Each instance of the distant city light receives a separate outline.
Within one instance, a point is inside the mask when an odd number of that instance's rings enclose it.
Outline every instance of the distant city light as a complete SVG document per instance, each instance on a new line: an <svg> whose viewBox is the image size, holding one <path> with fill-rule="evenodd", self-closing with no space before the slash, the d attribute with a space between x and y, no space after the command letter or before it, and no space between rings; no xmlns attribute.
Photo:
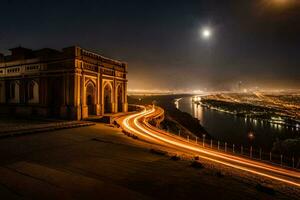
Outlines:
<svg viewBox="0 0 300 200"><path fill-rule="evenodd" d="M274 6L278 8L286 8L292 6L294 6L300 2L297 0L264 0L264 4L270 6L274 7Z"/></svg>
<svg viewBox="0 0 300 200"><path fill-rule="evenodd" d="M253 132L249 132L248 136L250 140L253 140L254 138L255 137Z"/></svg>
<svg viewBox="0 0 300 200"><path fill-rule="evenodd" d="M203 91L201 90L195 90L191 91L193 94L203 94Z"/></svg>
<svg viewBox="0 0 300 200"><path fill-rule="evenodd" d="M275 4L276 3L281 3L279 4L288 3L292 1L290 0L273 0Z"/></svg>

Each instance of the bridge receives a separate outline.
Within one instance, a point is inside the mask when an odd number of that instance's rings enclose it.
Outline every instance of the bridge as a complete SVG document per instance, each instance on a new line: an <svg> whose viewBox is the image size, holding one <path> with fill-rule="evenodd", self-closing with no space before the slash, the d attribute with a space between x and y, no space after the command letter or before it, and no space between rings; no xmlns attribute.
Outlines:
<svg viewBox="0 0 300 200"><path fill-rule="evenodd" d="M142 111L135 113L131 113L116 120L123 130L136 136L143 140L175 149L179 152L187 152L200 158L214 163L219 164L236 169L241 170L241 172L245 172L270 179L298 187L300 187L300 173L297 169L285 168L268 163L243 157L239 155L235 155L225 152L221 152L211 148L207 148L198 144L193 141L184 139L184 138L171 134L158 128L150 123L149 122L157 117L161 118L164 112L162 108L155 106L146 106Z"/></svg>

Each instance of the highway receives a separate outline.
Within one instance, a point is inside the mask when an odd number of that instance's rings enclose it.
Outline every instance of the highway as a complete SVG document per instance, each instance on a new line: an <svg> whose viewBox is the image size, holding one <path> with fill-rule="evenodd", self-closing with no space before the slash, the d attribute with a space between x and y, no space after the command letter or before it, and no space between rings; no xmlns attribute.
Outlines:
<svg viewBox="0 0 300 200"><path fill-rule="evenodd" d="M297 187L300 187L300 171L284 168L255 160L248 159L237 154L235 155L204 147L201 145L195 143L195 141L188 141L185 139L172 134L168 133L153 126L149 123L150 120L160 116L164 113L164 110L155 106L148 106L138 113L132 113L126 116L119 118L118 122L124 130L133 134L146 141L157 144L163 145L167 147L171 147L177 151L186 153L187 152L197 156L201 159L207 160L211 162L223 165L253 174L277 181Z"/></svg>

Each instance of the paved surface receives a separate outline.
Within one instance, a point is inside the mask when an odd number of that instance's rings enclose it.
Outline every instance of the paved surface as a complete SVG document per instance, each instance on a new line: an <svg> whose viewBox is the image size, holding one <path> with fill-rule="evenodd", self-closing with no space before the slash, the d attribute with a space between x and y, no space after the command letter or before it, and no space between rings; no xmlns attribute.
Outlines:
<svg viewBox="0 0 300 200"><path fill-rule="evenodd" d="M9 118L7 119L2 116L1 115L0 122L0 138L24 134L41 132L58 130L60 129L71 128L87 126L95 125L95 123L94 122L82 121L72 121L56 120L52 120L24 119Z"/></svg>
<svg viewBox="0 0 300 200"><path fill-rule="evenodd" d="M297 197L297 191L290 190L287 194L279 191L272 195L261 192L255 188L256 184L246 177L239 179L224 170L224 176L215 173L219 171L207 163L203 162L205 168L197 169L190 167L190 161L173 161L168 157L150 153L149 148L164 148L127 137L120 130L103 125L97 124L96 126L68 129L45 133L32 134L23 136L0 139L0 199L196 199L200 198L221 199L288 199Z"/></svg>

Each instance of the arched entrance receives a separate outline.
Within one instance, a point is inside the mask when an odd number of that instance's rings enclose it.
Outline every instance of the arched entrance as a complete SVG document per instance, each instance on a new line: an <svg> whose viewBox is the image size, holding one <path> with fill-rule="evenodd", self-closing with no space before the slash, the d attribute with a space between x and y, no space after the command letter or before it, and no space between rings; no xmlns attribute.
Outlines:
<svg viewBox="0 0 300 200"><path fill-rule="evenodd" d="M30 103L39 103L39 85L36 81L32 80L30 80L27 85L27 101Z"/></svg>
<svg viewBox="0 0 300 200"><path fill-rule="evenodd" d="M86 87L86 103L88 107L88 115L94 115L96 114L95 109L95 88L94 84L90 82Z"/></svg>
<svg viewBox="0 0 300 200"><path fill-rule="evenodd" d="M111 88L110 84L106 84L106 86L104 88L104 113L111 113L112 111L112 103L111 105L112 99L112 86Z"/></svg>
<svg viewBox="0 0 300 200"><path fill-rule="evenodd" d="M117 89L117 104L118 112L123 112L123 92L122 85L120 84Z"/></svg>

